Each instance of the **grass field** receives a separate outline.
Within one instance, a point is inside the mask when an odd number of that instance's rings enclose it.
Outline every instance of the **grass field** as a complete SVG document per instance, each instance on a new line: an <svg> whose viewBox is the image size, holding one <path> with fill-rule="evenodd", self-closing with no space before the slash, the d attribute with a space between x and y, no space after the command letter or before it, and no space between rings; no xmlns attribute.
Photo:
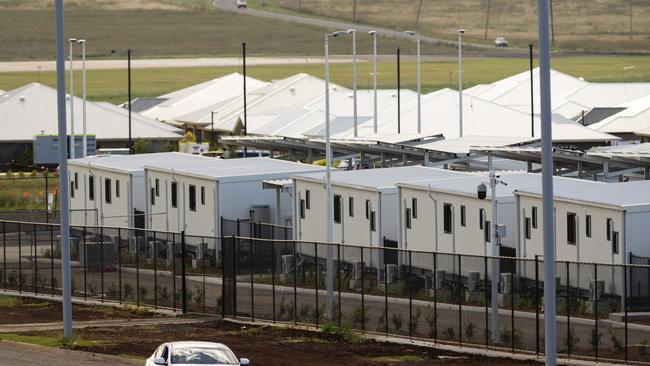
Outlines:
<svg viewBox="0 0 650 366"><path fill-rule="evenodd" d="M424 34L447 39L455 39L455 29L465 28L467 40L490 43L497 36L505 36L512 45L524 46L537 40L537 1L505 0L309 0L250 0L251 5L258 8L276 11L298 13L351 21L356 18L356 22L401 30L416 28L418 9L421 3L419 29ZM650 39L650 2L646 0L553 0L553 19L556 48L568 50L592 51L647 52ZM490 19L487 38L485 38L487 4L490 4ZM356 2L356 17L353 9Z"/></svg>
<svg viewBox="0 0 650 366"><path fill-rule="evenodd" d="M596 82L650 81L650 56L591 56L589 57L562 57L553 59L552 64L553 68L577 77ZM133 94L137 97L147 97L159 95L232 72L241 72L240 67L215 67L213 68L185 68L143 69L133 70ZM528 60L511 58L499 59L471 58L464 61L464 86L468 87L480 83L489 83L528 69ZM88 94L90 99L120 103L126 100L126 70L89 70L88 75ZM426 92L445 87L457 88L457 63L453 61L423 62L422 69L422 89ZM268 81L282 78L301 72L306 72L322 78L325 70L322 64L305 64L304 65L252 66L247 69L250 76ZM0 89L9 90L31 82L39 81L52 86L56 85L54 72L22 72L20 73L0 73ZM396 68L393 60L384 58L378 67L380 88L396 88ZM344 64L332 65L331 75L333 82L351 87L351 66ZM416 67L414 62L402 62L402 87L414 89L416 82ZM358 69L358 84L360 88L372 88L371 63L360 63ZM80 90L80 77L75 77L76 89ZM623 66L635 66L634 68L623 71Z"/></svg>
<svg viewBox="0 0 650 366"><path fill-rule="evenodd" d="M209 0L137 0L133 2L125 0L78 0L66 1L65 24L65 36L88 39L88 58L124 58L126 48L134 48L134 57L139 58L186 56L208 56L213 57L239 55L241 41L247 42L249 55L298 55L306 57L323 54L321 38L326 29L218 11L211 6ZM0 2L0 43L3 47L0 60L49 59L54 58L54 21L52 1L40 0L6 0ZM348 53L351 48L350 40L343 39L332 43L331 50L333 54ZM393 52L395 41L383 40L380 44L382 52ZM370 42L359 42L359 53L371 53ZM401 47L408 52L414 48L412 42L405 42Z"/></svg>

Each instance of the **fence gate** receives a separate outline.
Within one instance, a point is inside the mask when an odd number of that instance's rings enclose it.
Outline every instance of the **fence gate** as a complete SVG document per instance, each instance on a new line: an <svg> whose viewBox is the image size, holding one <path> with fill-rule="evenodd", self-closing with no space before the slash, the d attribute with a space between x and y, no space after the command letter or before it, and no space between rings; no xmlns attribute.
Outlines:
<svg viewBox="0 0 650 366"><path fill-rule="evenodd" d="M236 245L236 239L233 237L224 237L222 240L222 261L223 275L222 298L223 306L222 308L223 316L236 316L237 309L236 308L237 301L236 296L236 282L237 268Z"/></svg>

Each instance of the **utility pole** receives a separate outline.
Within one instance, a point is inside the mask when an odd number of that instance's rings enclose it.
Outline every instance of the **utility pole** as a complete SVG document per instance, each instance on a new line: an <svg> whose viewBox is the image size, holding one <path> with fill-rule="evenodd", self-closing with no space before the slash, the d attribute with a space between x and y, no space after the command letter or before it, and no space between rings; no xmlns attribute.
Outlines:
<svg viewBox="0 0 650 366"><path fill-rule="evenodd" d="M458 37L458 69L459 83L458 87L459 99L459 137L463 137L463 99L462 92L463 88L462 69L462 37L465 31L464 29L457 29Z"/></svg>
<svg viewBox="0 0 650 366"><path fill-rule="evenodd" d="M419 22L421 14L422 4L423 4L423 0L419 0L416 17L415 23L415 27L414 27L419 33Z"/></svg>
<svg viewBox="0 0 650 366"><path fill-rule="evenodd" d="M128 142L129 154L133 154L132 133L132 93L131 84L132 86L131 77L131 56L132 50L130 47L127 51L127 57L128 79Z"/></svg>
<svg viewBox="0 0 650 366"><path fill-rule="evenodd" d="M243 129L244 131L244 136L247 136L247 96L246 79L247 75L246 64L246 43L244 42L241 44L242 48L242 54L243 88L244 123ZM247 158L247 148L245 145L244 150L244 157Z"/></svg>
<svg viewBox="0 0 650 366"><path fill-rule="evenodd" d="M491 4L491 0L487 0L486 17L485 30L484 39L487 40L488 34L489 24L490 16Z"/></svg>
<svg viewBox="0 0 650 366"><path fill-rule="evenodd" d="M397 133L400 134L401 132L401 93L401 82L400 59L400 49L398 46L397 51Z"/></svg>
<svg viewBox="0 0 650 366"><path fill-rule="evenodd" d="M374 117L374 121L373 130L376 135L378 129L377 106L377 32L373 30L368 32L373 38L373 91L374 103L373 107L374 111L373 115Z"/></svg>
<svg viewBox="0 0 650 366"><path fill-rule="evenodd" d="M533 44L529 44L529 58L530 80L530 89L531 111L531 137L534 138L534 91L533 68Z"/></svg>
<svg viewBox="0 0 650 366"><path fill-rule="evenodd" d="M66 100L64 53L64 23L63 0L55 0L56 42L57 99L58 134L59 146L58 151L60 175L59 183L60 201L61 209L60 226L62 274L62 293L64 334L64 338L68 340L72 339L72 320L70 246L69 213L69 193L67 155L67 147Z"/></svg>
<svg viewBox="0 0 650 366"><path fill-rule="evenodd" d="M551 34L552 44L554 47L555 43L555 39L554 24L554 17L553 4L553 0L549 0L550 4L550 18Z"/></svg>
<svg viewBox="0 0 650 366"><path fill-rule="evenodd" d="M69 38L69 68L70 76L69 74L70 82L70 112L71 134L71 145L70 158L74 160L76 156L75 146L76 148L75 139L74 116L74 98L73 61L73 56L74 44L78 41L74 38Z"/></svg>
<svg viewBox="0 0 650 366"><path fill-rule="evenodd" d="M353 0L353 11L352 22L355 23L356 23L357 17L357 0Z"/></svg>
<svg viewBox="0 0 650 366"><path fill-rule="evenodd" d="M544 298L545 307L544 312L545 334L545 366L556 366L556 269L555 238L553 206L553 167L552 144L551 99L550 56L549 33L549 0L538 0L539 57L540 63L539 73L540 77L541 122L542 176L543 215L544 269Z"/></svg>
<svg viewBox="0 0 650 366"><path fill-rule="evenodd" d="M82 157L86 158L87 154L87 130L86 107L86 45L86 40L81 39L77 42L82 45L82 96L83 100L82 109L82 118L83 122L82 129Z"/></svg>

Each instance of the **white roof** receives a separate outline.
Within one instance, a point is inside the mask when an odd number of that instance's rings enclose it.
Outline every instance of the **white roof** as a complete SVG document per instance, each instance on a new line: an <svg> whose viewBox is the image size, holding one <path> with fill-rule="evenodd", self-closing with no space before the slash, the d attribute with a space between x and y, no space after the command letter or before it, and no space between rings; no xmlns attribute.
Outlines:
<svg viewBox="0 0 650 366"><path fill-rule="evenodd" d="M243 92L243 75L236 73L227 75L160 96L159 98L166 99L165 101L147 110L141 112L142 115L162 121L171 121L192 122L192 119L188 119L184 116L193 115L199 111L203 111L202 115L197 116L199 119L203 117L221 103L225 101L241 95ZM250 77L246 77L247 89L252 90L268 85L268 83Z"/></svg>
<svg viewBox="0 0 650 366"><path fill-rule="evenodd" d="M325 86L324 80L302 73L272 83L266 86L250 91L247 95L247 131L253 132L274 118L300 103L312 100L324 94ZM243 119L243 97L240 96L231 100L216 111L214 130L234 132L239 121ZM207 125L211 122L209 115L199 121ZM346 89L330 83L331 90L346 90Z"/></svg>
<svg viewBox="0 0 650 366"><path fill-rule="evenodd" d="M639 131L643 134L643 130L650 130L650 93L649 95L630 101L615 105L615 107L624 108L623 110L597 123L588 126L589 128L608 133L634 133Z"/></svg>
<svg viewBox="0 0 650 366"><path fill-rule="evenodd" d="M270 158L250 158L228 159L218 159L206 158L201 160L185 161L153 162L146 165L145 170L152 170L216 180L221 181L227 181L240 180L241 178L262 177L266 177L263 179L274 179L285 178L293 174L320 171L324 170L324 167Z"/></svg>
<svg viewBox="0 0 650 366"><path fill-rule="evenodd" d="M626 208L631 208L635 206L644 206L650 204L650 181L636 181L620 183L609 183L593 184L593 182L578 180L584 184L554 187L554 196L561 199ZM522 189L522 192L541 196L541 187Z"/></svg>
<svg viewBox="0 0 650 366"><path fill-rule="evenodd" d="M530 111L530 71L528 70L490 84L468 89L467 93L498 104L509 106L522 111ZM589 84L586 81L560 72L555 70L551 70L551 83L552 109L563 103L564 96L581 88ZM539 74L539 68L533 68L533 89L535 113L539 113L540 100L539 87L540 83Z"/></svg>
<svg viewBox="0 0 650 366"><path fill-rule="evenodd" d="M474 136L527 138L531 136L530 114L472 96L464 96L463 103L463 133L467 136ZM459 138L458 92L450 89L442 89L422 96L422 133L430 136L438 134L444 135L446 139ZM553 115L553 140L557 142L602 141L618 140L617 137L589 129L573 121L558 115ZM405 105L400 121L401 133L412 134L417 133L417 104L412 102ZM379 132L386 134L397 134L397 117L379 123ZM541 136L539 116L535 116L534 130L536 139Z"/></svg>
<svg viewBox="0 0 650 366"><path fill-rule="evenodd" d="M193 161L216 160L218 159L203 157L196 155L174 152L168 152L164 153L137 154L133 155L107 155L89 156L85 158L75 159L68 160L70 165L84 166L88 166L96 168L125 172L140 172L144 171L144 166L150 164L187 164Z"/></svg>
<svg viewBox="0 0 650 366"><path fill-rule="evenodd" d="M400 186L424 190L458 193L472 196L476 196L477 186L482 183L486 184L487 188L487 199L491 199L491 193L489 187L489 178L484 175L472 175L465 177L455 178L444 180L419 181L406 183L400 182ZM535 189L542 186L542 178L541 174L527 173L506 173L501 175L501 180L508 185L497 184L496 188L497 198L502 197L512 197L514 191L530 188ZM591 181L585 181L569 178L557 177L553 177L553 181L554 187L573 186L578 185L583 186L600 185L605 184Z"/></svg>
<svg viewBox="0 0 650 366"><path fill-rule="evenodd" d="M0 136L0 140L16 142L32 141L35 135L41 134L52 135L58 134L57 107L57 91L49 86L37 83L31 83L0 96L0 127L3 132ZM87 102L87 133L96 136L97 141L108 140L128 140L128 111L108 103L101 103ZM152 139L175 140L180 139L181 130L137 114L132 113L132 138L137 139ZM82 98L74 97L75 134L82 134ZM71 134L70 106L69 97L66 109L68 116L67 121L69 134Z"/></svg>
<svg viewBox="0 0 650 366"><path fill-rule="evenodd" d="M457 138L433 141L414 145L416 147L432 150L458 154L469 154L471 149L478 147L502 147L526 143L536 141L536 139L521 137L495 136L464 136Z"/></svg>
<svg viewBox="0 0 650 366"><path fill-rule="evenodd" d="M339 171L333 171L331 177L332 184L359 187L365 189L379 190L384 191L396 190L396 183L401 182L413 181L427 179L446 179L456 177L471 176L470 174L456 171L419 166L408 166L406 167L385 168ZM299 180L306 180L322 182L325 178L325 172L295 175L292 177Z"/></svg>
<svg viewBox="0 0 650 366"><path fill-rule="evenodd" d="M591 148L586 152L590 155L594 155L610 157L622 157L635 158L639 157L650 158L650 143L642 143L636 144L633 143L629 144L625 144L610 146L599 146Z"/></svg>
<svg viewBox="0 0 650 366"><path fill-rule="evenodd" d="M646 96L650 95L650 83L590 83L566 96L566 99L589 108L600 107L610 107Z"/></svg>

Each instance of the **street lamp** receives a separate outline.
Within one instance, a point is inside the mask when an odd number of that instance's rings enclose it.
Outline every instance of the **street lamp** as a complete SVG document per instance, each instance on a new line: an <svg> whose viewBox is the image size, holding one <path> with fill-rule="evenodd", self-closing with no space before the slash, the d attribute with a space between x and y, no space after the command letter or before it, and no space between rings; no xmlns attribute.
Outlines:
<svg viewBox="0 0 650 366"><path fill-rule="evenodd" d="M459 92L459 137L463 137L463 113L462 100L463 102L462 93L462 37L465 32L465 29L457 29L458 37L458 51L459 85L458 84Z"/></svg>
<svg viewBox="0 0 650 366"><path fill-rule="evenodd" d="M378 131L377 105L377 32L373 30L368 32L373 38L373 78L374 100L374 133L376 134Z"/></svg>
<svg viewBox="0 0 650 366"><path fill-rule="evenodd" d="M78 41L74 38L71 38L68 40L69 44L69 68L70 76L69 74L70 84L70 112L71 134L72 138L70 152L70 158L75 160L75 146L76 148L75 139L74 116L74 94L73 71L73 45Z"/></svg>
<svg viewBox="0 0 650 366"><path fill-rule="evenodd" d="M324 37L325 84L325 118L326 140L326 180L327 202L327 242L332 244L333 238L333 200L331 182L331 174L332 154L330 136L329 78L329 65L328 61L329 47L329 37L337 37L345 35L350 33L343 31L337 31L332 33L326 33ZM328 321L333 321L333 293L334 281L333 272L334 268L333 261L333 247L331 244L327 246L327 317Z"/></svg>
<svg viewBox="0 0 650 366"><path fill-rule="evenodd" d="M131 130L132 124L132 105L131 82L131 59L132 49L128 47L127 52L127 62L128 76L127 74L128 80L128 142L129 154L133 154L132 133L132 128Z"/></svg>
<svg viewBox="0 0 650 366"><path fill-rule="evenodd" d="M352 35L352 42L353 64L353 110L354 132L354 137L358 137L358 129L357 122L358 124L357 111L357 82L356 71L357 67L356 63L356 30L352 29L347 30L347 34Z"/></svg>
<svg viewBox="0 0 650 366"><path fill-rule="evenodd" d="M417 129L418 133L421 133L421 62L420 51L421 39L420 34L413 31L405 31L407 35L416 37L417 49L417 94L418 92L417 99L417 108L418 114L417 125Z"/></svg>
<svg viewBox="0 0 650 366"><path fill-rule="evenodd" d="M82 157L86 158L87 154L87 136L86 113L86 42L85 38L77 41L82 47L82 95L83 99L82 110L83 110L82 117L83 121L82 136Z"/></svg>

